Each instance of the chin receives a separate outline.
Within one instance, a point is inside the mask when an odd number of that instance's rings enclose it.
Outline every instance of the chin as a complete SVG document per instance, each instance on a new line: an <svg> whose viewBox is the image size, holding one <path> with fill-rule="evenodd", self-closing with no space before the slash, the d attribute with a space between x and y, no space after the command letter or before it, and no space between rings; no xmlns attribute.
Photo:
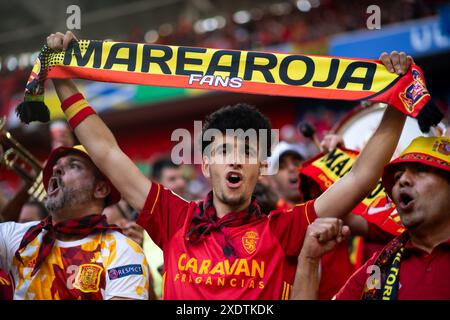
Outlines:
<svg viewBox="0 0 450 320"><path fill-rule="evenodd" d="M233 206L238 206L246 202L246 197L240 193L239 194L229 195L224 195L223 197L223 201L226 205Z"/></svg>
<svg viewBox="0 0 450 320"><path fill-rule="evenodd" d="M423 220L412 217L407 217L409 218L401 219L401 221L402 223L406 229L413 230L419 228L422 223L422 221Z"/></svg>

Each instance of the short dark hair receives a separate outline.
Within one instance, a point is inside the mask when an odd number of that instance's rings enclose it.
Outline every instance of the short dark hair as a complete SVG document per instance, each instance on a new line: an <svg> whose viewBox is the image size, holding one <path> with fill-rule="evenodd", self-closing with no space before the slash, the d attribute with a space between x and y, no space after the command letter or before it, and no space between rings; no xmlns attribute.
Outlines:
<svg viewBox="0 0 450 320"><path fill-rule="evenodd" d="M151 179L159 182L161 179L163 170L167 168L175 168L173 169L179 168L179 165L173 163L171 159L167 157L168 158L164 157L155 161L153 164L151 174Z"/></svg>
<svg viewBox="0 0 450 320"><path fill-rule="evenodd" d="M41 220L46 218L49 215L47 210L44 205L44 204L36 200L29 200L31 201L27 201L24 205L37 207L36 208L38 209L38 213L39 217Z"/></svg>
<svg viewBox="0 0 450 320"><path fill-rule="evenodd" d="M271 153L271 131L272 127L269 119L264 115L254 106L243 103L239 103L235 105L223 107L207 116L204 123L202 131L201 144L200 142L202 154L204 153L205 149L212 141L205 141L202 138L204 133L209 129L216 129L225 134L227 129L232 129L234 130L241 129L245 131L252 128L258 132L261 129L267 129L267 139L268 157Z"/></svg>

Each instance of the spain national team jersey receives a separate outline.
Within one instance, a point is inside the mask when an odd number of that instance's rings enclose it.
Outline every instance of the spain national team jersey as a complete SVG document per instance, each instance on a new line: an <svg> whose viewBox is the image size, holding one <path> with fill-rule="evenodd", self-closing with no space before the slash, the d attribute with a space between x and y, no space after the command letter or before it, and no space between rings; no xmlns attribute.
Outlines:
<svg viewBox="0 0 450 320"><path fill-rule="evenodd" d="M45 230L24 248L20 252L23 264L16 259L15 254L26 231L37 222L22 224L8 222L0 224L0 267L9 272L12 276L15 287L14 299L109 299L113 297L119 297L135 299L148 299L149 282L148 265L141 248L134 242L123 235L119 232L110 230L94 234L80 240L72 241L62 241L56 240L51 252L45 259L37 273L33 277L31 274Z"/></svg>
<svg viewBox="0 0 450 320"><path fill-rule="evenodd" d="M287 276L288 259L296 259L300 252L308 225L316 218L313 201L299 205L288 211L274 211L267 217L239 226L222 228L223 233L230 239L236 253L237 258L226 258L223 252L218 231L212 231L203 241L193 244L186 241L185 237L198 204L194 202L187 202L169 190L158 184L153 183L144 207L136 222L145 228L156 244L160 246L164 253L163 299L214 299L224 300L288 299L292 287L293 275Z"/></svg>

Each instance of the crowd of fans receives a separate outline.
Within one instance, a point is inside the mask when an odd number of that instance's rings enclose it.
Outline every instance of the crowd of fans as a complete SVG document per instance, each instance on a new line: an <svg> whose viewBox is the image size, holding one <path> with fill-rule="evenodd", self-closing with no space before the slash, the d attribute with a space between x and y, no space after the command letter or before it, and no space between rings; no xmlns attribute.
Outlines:
<svg viewBox="0 0 450 320"><path fill-rule="evenodd" d="M285 2L272 5L269 10L255 9L248 11L248 18L244 15L240 20L231 14L226 18L226 22L223 27L209 32L198 32L199 27L191 20L181 17L175 25L163 25L159 31L159 37L155 38L157 43L166 44L220 48L247 49L261 49L285 43L301 44L306 42L321 39L339 33L365 28L367 19L369 15L366 11L367 7L374 4L373 1L323 1L307 1L307 12L300 10L301 0L296 3L290 2ZM381 24L385 25L398 22L425 17L434 14L433 8L420 1L402 0L404 1L382 1ZM140 42L145 36L145 30L135 27L130 34L130 41Z"/></svg>

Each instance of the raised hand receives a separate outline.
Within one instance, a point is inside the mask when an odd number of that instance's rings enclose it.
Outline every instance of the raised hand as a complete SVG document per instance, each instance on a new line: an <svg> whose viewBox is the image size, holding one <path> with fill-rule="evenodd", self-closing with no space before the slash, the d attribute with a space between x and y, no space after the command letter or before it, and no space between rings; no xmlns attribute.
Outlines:
<svg viewBox="0 0 450 320"><path fill-rule="evenodd" d="M414 61L412 57L403 52L398 53L397 51L392 51L389 55L386 51L382 53L379 58L385 66L390 72L395 73L401 75L405 74L408 70L410 66Z"/></svg>
<svg viewBox="0 0 450 320"><path fill-rule="evenodd" d="M76 40L78 41L77 37L70 31L67 31L65 34L58 32L50 34L47 38L47 44L49 48L59 52L67 49L69 45L72 40Z"/></svg>
<svg viewBox="0 0 450 320"><path fill-rule="evenodd" d="M350 234L350 230L348 226L343 225L343 221L341 219L333 218L317 218L307 229L305 238L299 259L303 258L312 259L320 259L323 255L336 247L336 245L346 239Z"/></svg>

